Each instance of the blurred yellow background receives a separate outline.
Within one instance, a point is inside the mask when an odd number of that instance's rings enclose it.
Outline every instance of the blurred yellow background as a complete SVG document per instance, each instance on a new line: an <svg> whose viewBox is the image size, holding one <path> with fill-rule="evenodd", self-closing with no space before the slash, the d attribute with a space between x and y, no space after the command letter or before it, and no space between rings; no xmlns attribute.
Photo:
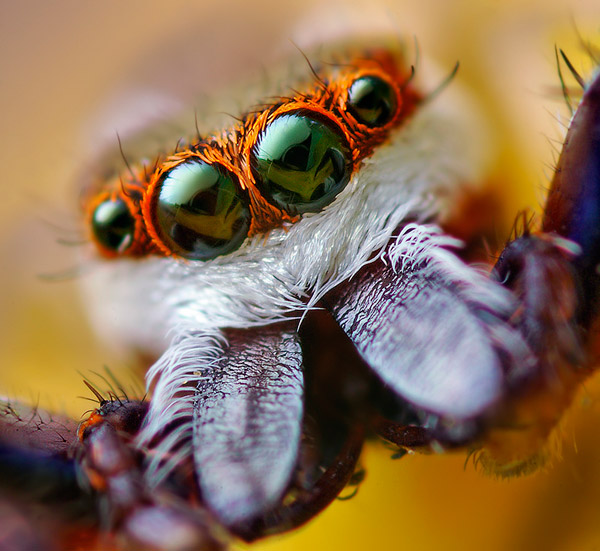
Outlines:
<svg viewBox="0 0 600 551"><path fill-rule="evenodd" d="M72 248L56 244L57 238L77 240L76 177L84 159L106 138L95 136L93 121L103 117L113 98L136 91L180 94L180 101L190 101L184 89L192 79L195 85L227 78L299 32L320 25L320 10L334 15L332 27L342 28L358 17L365 27L375 18L385 18L400 34L417 37L422 52L449 70L457 59L461 62L460 79L472 87L487 111L498 142L497 177L514 197L514 207L540 204L551 173L554 141L563 135L556 115L565 116L554 61L554 43L566 49L588 75L588 68L577 42L577 32L594 40L600 24L600 6L596 0L575 1L511 0L456 1L324 2L313 0L298 2L131 1L23 0L0 4L0 167L0 257L2 262L0 304L0 393L19 397L79 416L90 405L76 396L87 394L77 371L102 370L104 364L114 366L124 361L95 341L79 301L75 277L59 277L53 283L40 278L40 274L69 274L81 264ZM364 457L368 477L353 500L337 503L301 531L253 545L251 549L289 551L309 548L335 550L375 549L518 550L541 549L600 550L600 427L599 383L591 381L563 426L563 459L532 477L503 482L483 478L462 456L407 457L393 462L384 448L370 446Z"/></svg>

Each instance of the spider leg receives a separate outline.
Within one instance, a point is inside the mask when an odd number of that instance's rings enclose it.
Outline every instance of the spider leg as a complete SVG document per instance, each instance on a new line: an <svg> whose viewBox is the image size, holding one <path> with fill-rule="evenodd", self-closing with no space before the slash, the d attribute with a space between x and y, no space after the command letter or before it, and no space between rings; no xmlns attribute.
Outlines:
<svg viewBox="0 0 600 551"><path fill-rule="evenodd" d="M94 524L94 504L91 497L80 484L81 476L75 456L77 423L63 416L51 414L39 408L33 408L12 400L0 399L0 549L55 549L56 540L65 543L81 538L86 528Z"/></svg>
<svg viewBox="0 0 600 551"><path fill-rule="evenodd" d="M193 480L184 485L180 484L186 477L180 472L174 472L171 478L157 488L149 489L143 475L141 454L134 447L132 440L142 424L148 407L148 403L123 399L114 399L102 403L80 427L78 432L81 443L80 462L91 486L99 492L106 507L105 522L131 545L145 548L193 550L198 548L214 551L224 549L224 534L219 532L219 525L203 507L190 505L194 497L186 488L194 488Z"/></svg>

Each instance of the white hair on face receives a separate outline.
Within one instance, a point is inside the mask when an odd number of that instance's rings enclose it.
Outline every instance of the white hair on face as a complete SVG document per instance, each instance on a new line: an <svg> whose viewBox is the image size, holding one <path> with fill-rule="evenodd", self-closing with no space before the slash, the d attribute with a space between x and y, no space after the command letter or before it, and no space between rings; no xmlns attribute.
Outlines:
<svg viewBox="0 0 600 551"><path fill-rule="evenodd" d="M423 225L411 223L404 226L393 242L380 256L382 261L390 264L396 273L408 273L421 266L426 265L425 271L442 278L448 287L452 287L465 303L479 304L485 309L494 313L500 318L508 318L516 308L515 296L507 289L490 280L487 272L466 264L455 255L452 250L460 249L463 245L461 241L444 233L440 228L434 225Z"/></svg>
<svg viewBox="0 0 600 551"><path fill-rule="evenodd" d="M150 445L155 449L146 467L146 477L153 487L157 486L179 462L181 458L191 456L192 447L194 392L198 382L209 373L222 354L225 340L219 331L197 331L180 326L175 331L172 343L163 355L151 368L147 374L148 386L154 385L152 402L143 428L137 436L138 446L143 448ZM177 421L177 428L166 432L167 426ZM161 404L160 408L154 407L155 401ZM159 437L158 445L154 440Z"/></svg>
<svg viewBox="0 0 600 551"><path fill-rule="evenodd" d="M168 344L167 334L184 321L197 330L212 330L219 327L246 327L276 321L289 312L306 308L306 297L310 293L309 305L313 305L328 289L353 275L378 250L382 248L399 225L407 221L438 220L450 210L460 197L479 184L485 163L477 146L482 141L471 137L473 131L460 112L452 116L440 100L424 106L367 159L335 201L319 213L307 214L297 223L251 238L237 252L206 262L190 262L168 258L126 259L98 263L82 283L90 288L87 294L98 333L114 346L133 347L156 354L162 353Z"/></svg>

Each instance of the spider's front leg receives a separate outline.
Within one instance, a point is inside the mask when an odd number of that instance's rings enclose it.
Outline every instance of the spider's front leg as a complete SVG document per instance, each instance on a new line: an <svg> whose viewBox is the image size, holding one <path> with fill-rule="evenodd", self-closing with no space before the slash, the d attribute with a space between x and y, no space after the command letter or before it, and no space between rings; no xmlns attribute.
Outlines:
<svg viewBox="0 0 600 551"><path fill-rule="evenodd" d="M223 550L232 533L248 541L302 525L335 499L353 475L364 438L364 427L351 425L333 404L348 403L348 385L359 376L352 373L339 385L323 364L319 375L309 373L305 383L295 323L281 323L251 331L228 331L217 361L197 388L190 388L193 405L189 415L170 420L156 437L159 442L176 440L174 448L165 456L163 447L137 445L142 424L151 422L147 417L149 403L109 394L108 398L87 384L100 403L79 426L72 420L6 400L0 404L0 549L13 550L104 547L134 549ZM305 324L304 340L331 329L317 321ZM298 397L298 390L306 390L306 403ZM194 428L187 438L182 428ZM321 386L329 376L326 394ZM339 331L327 338L340 338ZM39 515L43 522L33 522Z"/></svg>
<svg viewBox="0 0 600 551"><path fill-rule="evenodd" d="M7 400L3 401L0 422L0 549L17 551L31 549L94 548L98 545L132 549L223 549L224 534L212 516L203 509L190 507L194 485L185 479L186 470L182 467L165 483L160 491L151 491L143 479L143 457L132 444L132 438L137 433L146 413L147 403L116 397L106 400L95 390L101 404L78 429L77 423L64 417Z"/></svg>
<svg viewBox="0 0 600 551"><path fill-rule="evenodd" d="M505 246L487 282L450 252L444 236L419 225L406 227L382 258L386 261L370 263L328 297L328 308L378 375L420 412L421 424L406 426L391 419L381 419L375 430L387 439L407 449L465 444L478 452L477 461L486 471L505 476L530 472L546 461L545 443L584 380L593 372L598 360L598 308L600 244L600 76L587 85L582 101L571 123L551 187L540 230L535 232L524 223L523 234Z"/></svg>
<svg viewBox="0 0 600 551"><path fill-rule="evenodd" d="M80 538L93 521L93 501L88 493L81 490L79 469L75 456L77 423L63 416L51 414L39 408L30 407L13 400L0 399L0 549L20 551L30 549L51 550ZM80 527L81 531L69 528L75 524Z"/></svg>
<svg viewBox="0 0 600 551"><path fill-rule="evenodd" d="M511 383L513 399L509 402L514 418L537 424L537 430L525 431L535 446L541 444L558 421L562 412L571 404L575 392L598 365L599 324L600 197L600 74L596 75L585 87L583 97L571 122L555 172L545 208L540 231L536 233L529 232L506 246L494 269L493 276L517 295L520 307L511 320L511 324L521 332L537 360L532 369L523 369Z"/></svg>
<svg viewBox="0 0 600 551"><path fill-rule="evenodd" d="M133 438L138 432L147 412L148 403L117 398L106 400L100 398L100 407L79 427L78 434L81 445L78 451L79 461L90 485L98 494L105 527L115 531L131 545L146 549L205 549L211 551L224 550L224 534L219 532L219 525L212 516L201 507L191 508L190 504L199 501L193 480L193 468L183 463L159 488L149 489L143 475L143 456L132 443Z"/></svg>

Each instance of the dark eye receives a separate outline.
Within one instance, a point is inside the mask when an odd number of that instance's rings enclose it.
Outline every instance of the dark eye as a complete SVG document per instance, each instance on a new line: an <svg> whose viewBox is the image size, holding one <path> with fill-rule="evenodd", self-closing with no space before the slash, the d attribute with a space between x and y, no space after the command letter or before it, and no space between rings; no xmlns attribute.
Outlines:
<svg viewBox="0 0 600 551"><path fill-rule="evenodd" d="M257 184L261 191L278 206L291 213L316 212L331 202L347 183L350 177L349 160L349 150L342 136L325 124L302 114L289 114L278 117L264 131L254 150L254 166L259 176Z"/></svg>
<svg viewBox="0 0 600 551"><path fill-rule="evenodd" d="M167 174L160 187L156 208L156 216L161 233L161 237L169 248L178 255L191 260L208 260L233 251L239 247L248 234L250 215L245 203L239 194L235 182L235 177L222 168L199 161L190 161L178 165Z"/></svg>
<svg viewBox="0 0 600 551"><path fill-rule="evenodd" d="M358 120L368 126L373 127L382 126L389 122L395 115L397 108L397 100L395 91L390 84L378 77L374 76L365 76L355 80L349 90L347 105Z"/></svg>
<svg viewBox="0 0 600 551"><path fill-rule="evenodd" d="M123 252L130 246L133 241L135 230L135 219L131 213L126 203L120 199L107 200L99 204L96 208L92 216L91 226L94 236L101 246L109 250L116 252Z"/></svg>

